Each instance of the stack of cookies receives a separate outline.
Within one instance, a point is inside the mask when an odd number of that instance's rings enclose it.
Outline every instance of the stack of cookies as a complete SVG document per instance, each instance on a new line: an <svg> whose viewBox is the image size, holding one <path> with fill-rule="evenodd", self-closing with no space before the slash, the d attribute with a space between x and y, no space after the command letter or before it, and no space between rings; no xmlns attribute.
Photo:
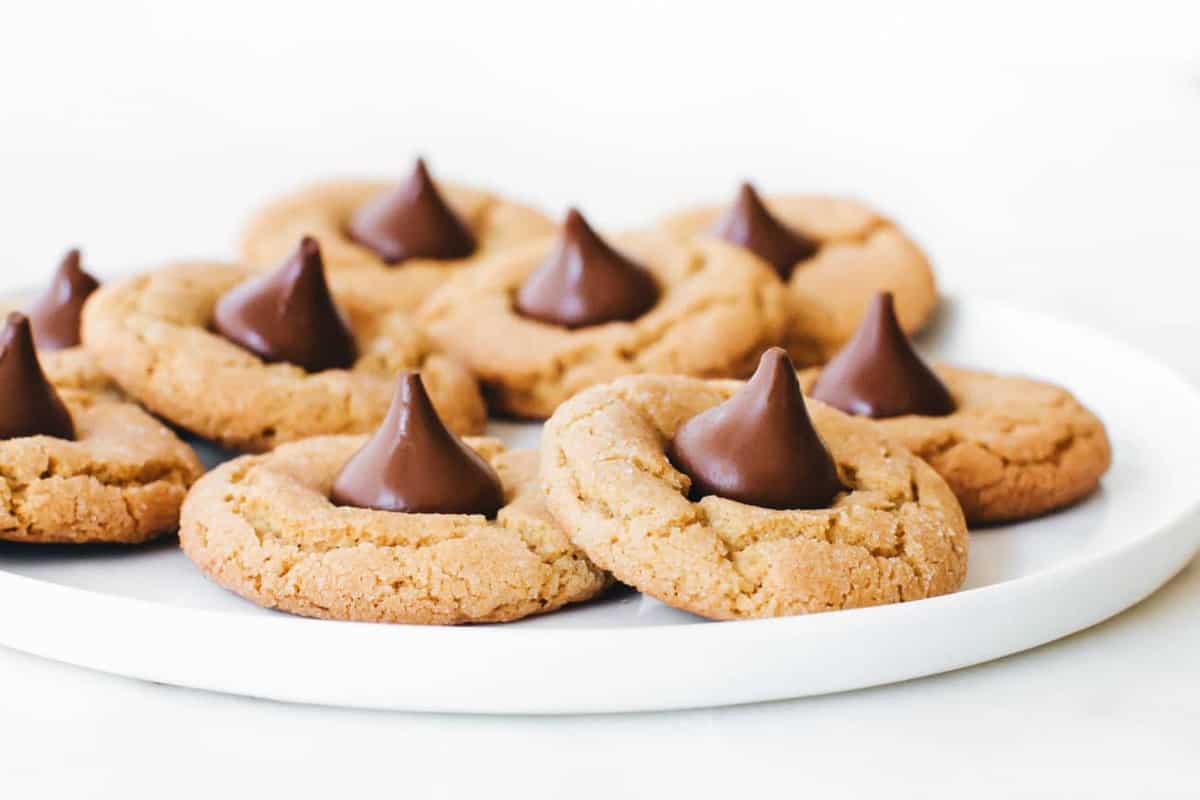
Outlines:
<svg viewBox="0 0 1200 800"><path fill-rule="evenodd" d="M317 618L428 624L511 621L594 598L617 582L712 620L780 616L913 600L956 591L966 578L969 525L1025 520L1070 505L1092 492L1110 463L1110 446L1102 423L1067 391L1041 382L925 362L908 339L932 317L939 297L927 258L896 225L855 201L817 196L762 197L745 184L726 206L685 209L636 232L601 234L575 209L558 225L537 211L487 191L437 182L422 162L399 184L345 181L318 184L272 203L246 226L241 263L183 262L102 287L72 251L36 303L9 316L0 339L0 370L8 388L0 402L0 537L23 542L141 543L177 529L184 553L212 580L260 605ZM540 451L511 450L483 434L489 416L545 421ZM242 453L205 474L184 434Z"/></svg>

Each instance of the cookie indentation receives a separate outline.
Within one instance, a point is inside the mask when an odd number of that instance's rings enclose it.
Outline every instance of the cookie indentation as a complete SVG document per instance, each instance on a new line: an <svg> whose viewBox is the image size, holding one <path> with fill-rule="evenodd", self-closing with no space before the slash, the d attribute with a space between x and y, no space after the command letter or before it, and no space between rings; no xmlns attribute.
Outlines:
<svg viewBox="0 0 1200 800"><path fill-rule="evenodd" d="M616 250L599 236L576 209L571 208L553 249L546 260L523 281L514 295L514 309L523 316L549 324L574 329L618 321L635 320L655 305L660 293L653 276L642 266Z"/></svg>
<svg viewBox="0 0 1200 800"><path fill-rule="evenodd" d="M306 616L359 621L434 624L510 621L595 597L607 584L607 578L576 548L545 510L537 477L537 457L533 452L507 451L494 439L470 439L466 442L495 469L503 484L505 503L492 522L480 515L402 513L339 507L329 500L331 486L340 469L365 442L365 437L322 437L284 446L267 455L243 457L218 468L199 482L185 504L180 536L184 552L214 581L258 604Z"/></svg>
<svg viewBox="0 0 1200 800"><path fill-rule="evenodd" d="M166 427L134 405L106 395L63 388L63 398L76 427L74 441L39 436L0 441L0 539L44 543L141 543L175 529L184 495L203 470L195 454Z"/></svg>
<svg viewBox="0 0 1200 800"><path fill-rule="evenodd" d="M215 306L224 294L256 274L244 268L215 263L199 262L179 265L102 287L86 306L83 325L85 345L98 362L130 394L153 411L187 429L235 449L259 451L312 435L372 432L387 412L396 375L405 371L420 371L437 409L450 428L460 433L481 432L486 421L486 410L474 378L454 360L442 354L406 314L333 291L355 335L359 357L350 368L311 373L289 362L269 363L209 330Z"/></svg>
<svg viewBox="0 0 1200 800"><path fill-rule="evenodd" d="M684 422L730 398L742 385L732 381L704 381L682 377L636 376L589 390L566 402L548 423L543 439L542 470L549 508L593 561L623 581L676 607L716 619L788 615L917 599L955 591L965 578L968 545L965 521L950 488L927 464L881 437L869 421L852 418L815 402L810 405L811 418L848 488L825 509L773 510L709 495L697 503L688 498L689 480L667 459L666 446Z"/></svg>
<svg viewBox="0 0 1200 800"><path fill-rule="evenodd" d="M934 370L956 400L955 412L942 416L907 415L874 421L882 433L911 450L939 472L956 494L969 521L974 524L1012 521L1036 516L1071 504L1094 492L1111 462L1111 446L1103 423L1068 391L1052 384L1014 376L997 375L936 364ZM818 379L818 369L801 374L802 385L810 389Z"/></svg>
<svg viewBox="0 0 1200 800"><path fill-rule="evenodd" d="M360 304L372 303L386 310L412 311L459 269L485 261L504 250L551 234L555 227L549 218L534 209L485 191L438 181L434 187L450 213L471 235L475 247L468 253L461 247L447 248L393 233L384 237L394 245L386 245L372 237L385 255L356 240L350 233L353 218L372 203L384 201L397 190L394 182L353 180L333 180L310 186L271 202L249 222L242 237L242 256L246 263L263 271L278 264L302 236L311 235L319 241L335 292L341 298L352 294ZM459 238L442 234L436 237L439 242ZM402 240L410 242L404 248L396 244Z"/></svg>
<svg viewBox="0 0 1200 800"><path fill-rule="evenodd" d="M938 292L928 257L898 226L860 202L851 199L814 195L778 195L763 198L763 205L777 222L817 245L816 253L797 263L788 276L789 328L785 345L797 365L825 363L850 339L866 312L871 297L880 290L894 293L898 316L905 331L911 333L921 329L931 319L938 303ZM662 219L658 225L668 234L685 243L712 236L713 227L725 209L709 205L681 211Z"/></svg>
<svg viewBox="0 0 1200 800"><path fill-rule="evenodd" d="M512 295L544 261L555 243L549 239L523 247L457 276L428 300L417 316L440 345L463 360L483 382L495 409L522 417L547 418L561 402L582 389L629 374L657 372L713 377L748 376L762 351L784 339L787 315L785 290L771 270L740 249L713 239L685 247L659 233L643 232L612 236L613 247L651 272L659 289L658 303L635 319L569 329L525 318L513 308Z"/></svg>

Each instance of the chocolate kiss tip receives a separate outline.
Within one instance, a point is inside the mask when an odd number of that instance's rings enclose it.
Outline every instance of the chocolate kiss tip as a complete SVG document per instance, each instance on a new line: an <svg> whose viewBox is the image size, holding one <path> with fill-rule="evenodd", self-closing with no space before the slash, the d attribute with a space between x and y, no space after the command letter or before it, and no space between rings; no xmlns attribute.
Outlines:
<svg viewBox="0 0 1200 800"><path fill-rule="evenodd" d="M81 268L81 251L77 248L68 251L62 258L48 287L30 306L28 311L37 347L43 350L57 350L75 347L81 343L80 330L80 319L83 306L88 297L98 288L99 282Z"/></svg>
<svg viewBox="0 0 1200 800"><path fill-rule="evenodd" d="M295 252L274 272L251 279L233 288L220 298L214 310L213 324L219 334L268 362L289 362L310 372L349 368L357 360L357 349L352 331L336 304L328 287L317 241L305 238L298 246Z"/></svg>
<svg viewBox="0 0 1200 800"><path fill-rule="evenodd" d="M32 344L32 332L29 318L23 312L13 311L7 314L3 331L0 335L0 351L6 357L12 353L22 353L25 349L26 342Z"/></svg>
<svg viewBox="0 0 1200 800"><path fill-rule="evenodd" d="M423 159L417 159L413 170L406 182L394 189L386 191L371 199L355 212L350 221L348 233L353 240L373 251L386 263L393 264L412 259L455 260L469 257L476 251L476 241L473 232L446 202L431 177Z"/></svg>
<svg viewBox="0 0 1200 800"><path fill-rule="evenodd" d="M755 205L761 210L766 211L767 207L760 194L752 182L748 181L743 181L739 187L737 201Z"/></svg>
<svg viewBox="0 0 1200 800"><path fill-rule="evenodd" d="M43 435L70 440L75 439L75 429L69 412L54 387L45 376L34 348L33 334L29 318L17 311L7 315L6 325L0 336L0 384L5 390L0 400L0 439L12 439Z"/></svg>
<svg viewBox="0 0 1200 800"><path fill-rule="evenodd" d="M812 257L818 250L817 244L778 220L769 210L751 183L745 181L740 185L735 201L713 225L712 234L747 249L768 263L785 279L789 278L797 264Z"/></svg>
<svg viewBox="0 0 1200 800"><path fill-rule="evenodd" d="M692 479L692 496L697 499L709 494L765 508L800 509L825 507L844 489L830 454L812 424L792 363L783 349L771 348L762 355L756 372L747 384L727 401L687 420L678 430L669 448L673 463Z"/></svg>
<svg viewBox="0 0 1200 800"><path fill-rule="evenodd" d="M761 374L769 377L772 382L786 382L784 386L789 387L796 382L796 371L790 356L783 347L769 347L761 356L754 377Z"/></svg>
<svg viewBox="0 0 1200 800"><path fill-rule="evenodd" d="M334 303L326 279L325 267L319 244L315 238L306 236L301 239L293 256L281 268L283 281L285 288L284 295L294 302L311 305L315 302L323 303L327 297L329 304Z"/></svg>
<svg viewBox="0 0 1200 800"><path fill-rule="evenodd" d="M656 280L646 268L621 254L601 238L577 209L572 208L567 213L557 243L548 258L528 276L518 290L514 305L516 312L528 318L569 329L576 329L610 322L634 320L648 311L657 303L660 293Z"/></svg>
<svg viewBox="0 0 1200 800"><path fill-rule="evenodd" d="M332 304L332 299L326 278L326 271L319 243L314 237L306 236L301 239L292 257L281 266L281 273L292 273L285 281L288 287L287 296L308 295L319 297L327 296Z"/></svg>
<svg viewBox="0 0 1200 800"><path fill-rule="evenodd" d="M890 292L879 292L872 299L862 321L850 341L822 370L812 390L813 397L850 414L875 418L885 418L907 415L944 416L954 412L956 405L946 386L915 350L900 324L895 312L893 296Z"/></svg>
<svg viewBox="0 0 1200 800"><path fill-rule="evenodd" d="M568 208L563 227L568 230L574 232L579 232L586 231L590 233L595 233L581 212L575 207Z"/></svg>
<svg viewBox="0 0 1200 800"><path fill-rule="evenodd" d="M493 518L504 504L503 488L497 475L487 463L446 428L429 398L419 374L414 372L401 375L393 402L381 427L347 463L334 481L330 500L339 505L395 512L453 514L478 514Z"/></svg>
<svg viewBox="0 0 1200 800"><path fill-rule="evenodd" d="M299 244L299 250L306 261L315 260L320 261L321 257L319 241L311 235L304 235ZM323 267L323 261L317 265Z"/></svg>

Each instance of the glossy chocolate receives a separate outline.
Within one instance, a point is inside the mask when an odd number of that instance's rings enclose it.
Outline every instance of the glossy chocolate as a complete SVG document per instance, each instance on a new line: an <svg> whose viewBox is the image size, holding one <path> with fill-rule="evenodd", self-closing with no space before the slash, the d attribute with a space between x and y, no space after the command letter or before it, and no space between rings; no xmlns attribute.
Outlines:
<svg viewBox="0 0 1200 800"><path fill-rule="evenodd" d="M370 200L355 212L349 224L349 235L355 241L372 250L387 263L394 264L410 259L454 260L469 257L476 249L475 237L468 226L447 204L430 177L423 160L418 160L412 174L405 183Z"/></svg>
<svg viewBox="0 0 1200 800"><path fill-rule="evenodd" d="M82 269L80 250L72 249L63 257L49 286L29 307L28 314L32 327L36 346L43 350L59 350L78 346L81 342L80 335L80 316L85 301L99 286L99 281Z"/></svg>
<svg viewBox="0 0 1200 800"><path fill-rule="evenodd" d="M0 333L0 387L4 388L0 401L0 439L12 439L42 435L69 440L75 439L75 429L70 414L55 388L45 376L36 353L29 318L18 312L8 314L5 328Z"/></svg>
<svg viewBox="0 0 1200 800"><path fill-rule="evenodd" d="M618 252L599 237L577 210L571 209L568 213L555 248L546 260L526 278L515 297L515 309L521 315L538 321L571 329L597 325L609 322L634 320L652 308L659 298L658 284L648 270Z"/></svg>
<svg viewBox="0 0 1200 800"><path fill-rule="evenodd" d="M678 430L669 448L672 462L692 479L692 499L714 495L756 506L779 509L806 509L827 507L843 487L832 458L812 424L792 363L783 348L771 348L764 353L754 375L741 390L728 400L686 421Z"/></svg>
<svg viewBox="0 0 1200 800"><path fill-rule="evenodd" d="M214 327L221 335L268 362L289 362L311 372L351 367L357 358L357 348L350 326L334 301L328 286L318 243L310 237L304 237L296 250L276 271L250 280L230 290L218 301L214 313Z"/></svg>
<svg viewBox="0 0 1200 800"><path fill-rule="evenodd" d="M391 407L381 427L349 461L334 482L330 498L338 505L397 512L453 514L479 514L492 518L504 504L502 485L494 470L476 453L446 428L433 406L418 373L410 372L401 376Z"/></svg>
<svg viewBox="0 0 1200 800"><path fill-rule="evenodd" d="M811 392L814 398L854 415L879 418L907 415L944 416L955 411L955 403L948 389L916 352L896 317L892 293L880 292L873 297L866 314L851 340L822 370Z"/></svg>
<svg viewBox="0 0 1200 800"><path fill-rule="evenodd" d="M785 279L789 278L797 264L810 258L818 251L819 245L799 232L784 224L771 213L751 184L743 183L734 202L716 222L711 230L713 234L727 241L744 247L773 266L780 276Z"/></svg>

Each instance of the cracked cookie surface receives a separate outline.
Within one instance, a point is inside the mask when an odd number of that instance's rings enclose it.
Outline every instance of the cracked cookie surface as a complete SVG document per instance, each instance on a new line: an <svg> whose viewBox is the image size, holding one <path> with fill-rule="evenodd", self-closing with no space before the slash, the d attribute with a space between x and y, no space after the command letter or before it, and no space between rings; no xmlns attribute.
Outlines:
<svg viewBox="0 0 1200 800"><path fill-rule="evenodd" d="M76 427L76 439L71 441L45 436L25 437L0 441L0 539L37 543L142 543L176 528L185 493L203 470L194 452L167 428L135 405L101 394L58 387Z"/></svg>
<svg viewBox="0 0 1200 800"><path fill-rule="evenodd" d="M550 238L510 252L459 275L431 297L418 313L418 318L440 345L463 360L482 381L493 408L521 417L546 418L563 401L584 388L630 374L652 372L675 373L707 377L740 377L749 373L764 349L781 341L787 320L783 287L767 268L739 249L715 240L685 247L658 233L640 232L614 236L612 245L653 272L662 293L657 305L634 321L608 323L571 330L523 317L514 310L513 297L525 278L540 265L554 243Z"/></svg>
<svg viewBox="0 0 1200 800"><path fill-rule="evenodd" d="M790 310L789 332L785 345L798 365L826 362L852 335L861 320L872 296L878 291L892 291L900 323L909 334L919 330L930 320L938 304L938 292L928 257L897 225L854 199L814 195L781 195L764 199L776 218L820 244L816 255L798 264L787 281ZM721 206L704 206L679 212L660 221L660 226L674 236L689 240L706 235L723 211Z"/></svg>
<svg viewBox="0 0 1200 800"><path fill-rule="evenodd" d="M366 437L322 437L287 445L263 456L246 456L221 466L198 483L185 502L180 537L184 552L215 582L260 605L312 617L375 622L438 624L511 621L591 598L606 587L608 579L571 542L545 509L537 474L537 454L532 451L507 451L493 439L465 440L496 469L504 488L505 503L493 521L478 515L397 513L335 506L329 499L331 486L343 466L365 441Z"/></svg>
<svg viewBox="0 0 1200 800"><path fill-rule="evenodd" d="M1031 518L1071 504L1094 492L1111 462L1111 447L1103 423L1068 391L1050 383L1013 376L991 374L936 364L934 368L955 399L956 411L944 417L907 416L870 421L885 435L913 451L937 470L956 494L970 523L993 523ZM814 369L800 375L802 387L809 391L820 372Z"/></svg>
<svg viewBox="0 0 1200 800"><path fill-rule="evenodd" d="M583 392L560 407L544 431L541 469L549 509L594 562L624 582L675 607L715 619L781 616L920 599L957 590L966 575L968 540L963 514L948 486L927 464L882 437L868 421L853 418L809 400L812 419L835 461L846 490L825 510L772 510L711 496L689 501L690 479L671 464L665 450L682 422L728 399L742 384L732 381L707 381L675 376L634 376Z"/></svg>
<svg viewBox="0 0 1200 800"><path fill-rule="evenodd" d="M335 291L351 293L394 310L411 311L458 269L473 265L506 248L552 233L553 222L539 211L488 192L452 184L438 183L439 191L476 237L477 249L469 258L452 260L411 259L391 266L383 261L375 252L353 241L346 232L354 212L377 194L396 188L394 182L338 180L310 186L276 200L256 214L243 233L242 256L246 263L261 269L269 269L285 259L304 235L317 238Z"/></svg>
<svg viewBox="0 0 1200 800"><path fill-rule="evenodd" d="M461 365L439 352L406 314L357 303L353 297L334 296L352 324L360 356L350 369L311 373L287 363L269 363L208 330L218 298L253 274L243 267L201 262L179 265L102 287L89 300L84 310L83 337L88 352L132 396L154 412L192 432L239 450L263 451L285 442L315 435L370 432L381 422L389 405L398 372L418 369L442 418L456 433L476 433L486 425L486 411L476 382Z"/></svg>

